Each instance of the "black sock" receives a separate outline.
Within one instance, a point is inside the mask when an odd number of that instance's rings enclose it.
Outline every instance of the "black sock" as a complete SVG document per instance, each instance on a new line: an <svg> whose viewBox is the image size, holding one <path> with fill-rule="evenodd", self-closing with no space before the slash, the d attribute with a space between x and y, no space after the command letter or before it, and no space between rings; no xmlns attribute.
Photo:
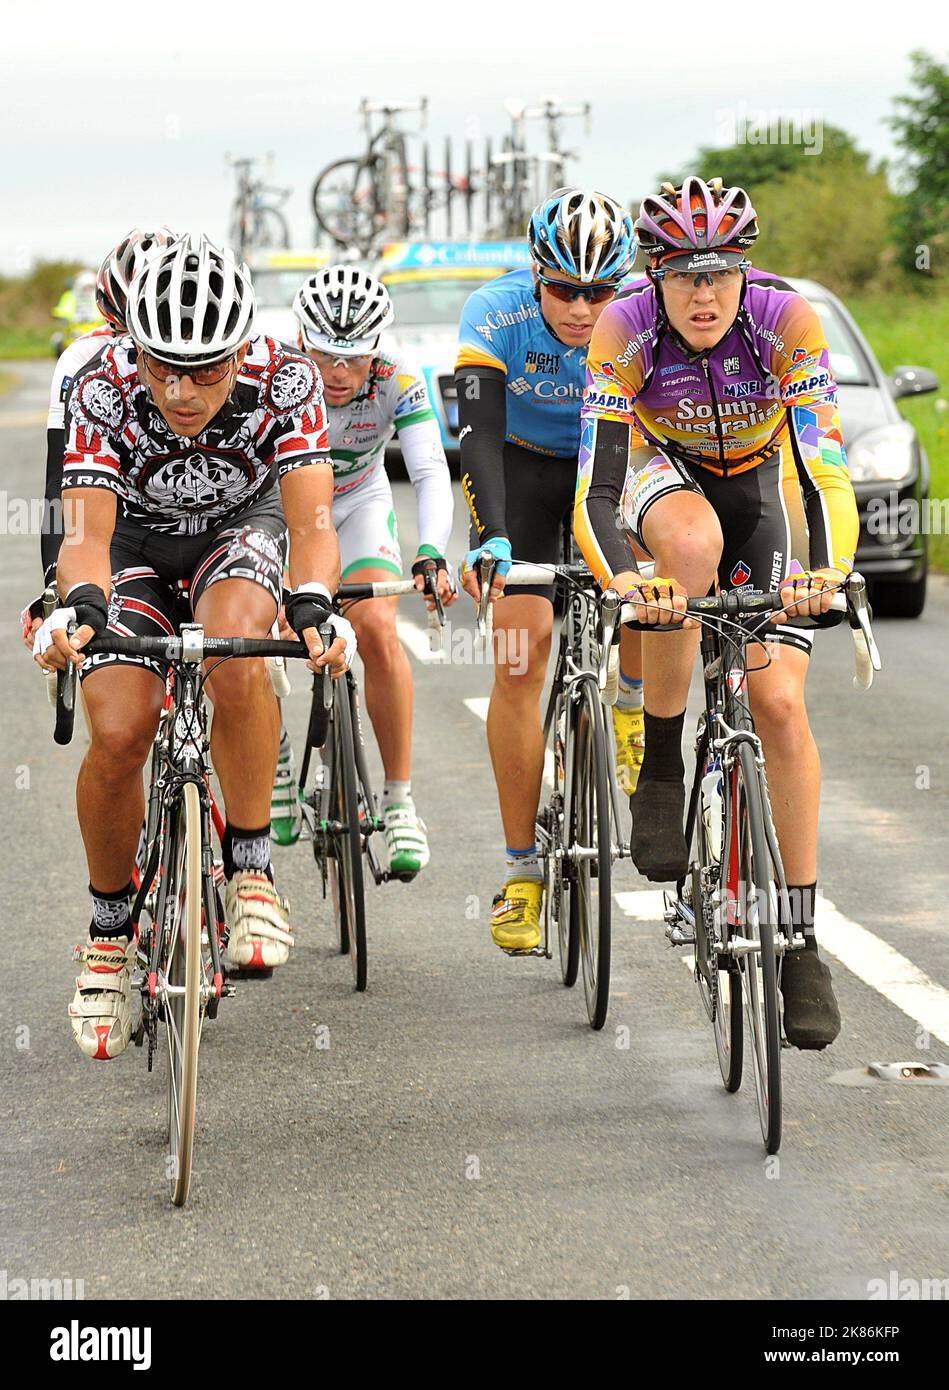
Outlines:
<svg viewBox="0 0 949 1390"><path fill-rule="evenodd" d="M264 873L273 881L271 857L270 822L260 829L246 829L238 827L227 821L222 842L222 854L225 879L230 880L237 871L248 870Z"/></svg>
<svg viewBox="0 0 949 1390"><path fill-rule="evenodd" d="M816 882L804 885L788 885L791 914L791 924L795 934L802 933L804 937L805 949L817 952L817 941L815 931L815 914Z"/></svg>
<svg viewBox="0 0 949 1390"><path fill-rule="evenodd" d="M131 880L122 890L107 892L98 891L90 882L89 889L92 899L93 916L90 926L90 938L109 939L130 935L130 896L132 892Z"/></svg>
<svg viewBox="0 0 949 1390"><path fill-rule="evenodd" d="M639 781L657 781L682 782L684 778L684 767L681 744L685 715L685 711L676 716L664 717L654 716L646 710L644 716L645 751Z"/></svg>

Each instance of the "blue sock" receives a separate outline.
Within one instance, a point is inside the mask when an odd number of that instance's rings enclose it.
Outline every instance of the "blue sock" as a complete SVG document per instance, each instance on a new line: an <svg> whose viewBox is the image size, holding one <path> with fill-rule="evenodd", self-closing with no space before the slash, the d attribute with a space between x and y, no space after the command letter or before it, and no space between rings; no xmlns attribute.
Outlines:
<svg viewBox="0 0 949 1390"><path fill-rule="evenodd" d="M526 849L512 849L506 846L505 871L505 882L515 879L542 881L543 875L536 844Z"/></svg>

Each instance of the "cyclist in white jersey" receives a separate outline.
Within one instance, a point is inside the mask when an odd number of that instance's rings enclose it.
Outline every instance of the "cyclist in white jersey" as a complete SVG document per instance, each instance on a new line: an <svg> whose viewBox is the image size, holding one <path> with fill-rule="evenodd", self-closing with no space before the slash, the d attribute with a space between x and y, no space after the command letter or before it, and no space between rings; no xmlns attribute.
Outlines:
<svg viewBox="0 0 949 1390"><path fill-rule="evenodd" d="M402 563L392 493L384 465L386 445L395 435L416 493L419 543L411 571L422 588L421 568L428 560L437 563L440 600L447 606L455 597L444 555L452 527L453 497L446 458L423 376L403 355L379 347L380 336L395 317L387 289L374 277L352 266L336 265L316 273L299 289L293 307L300 326L299 345L318 366L324 383L324 404L328 407L329 443L334 475L333 523L339 537L342 582L360 583L402 577ZM365 670L365 699L385 769L382 809L390 872L407 880L430 860L426 829L415 808L411 787L412 671L396 630L397 598L359 601L350 612ZM271 817L272 833L279 843L292 843L299 834L300 820L292 750L283 729Z"/></svg>
<svg viewBox="0 0 949 1390"><path fill-rule="evenodd" d="M165 226L154 232L143 232L134 227L104 258L96 278L95 298L98 309L105 321L73 341L58 358L52 377L47 424L47 458L44 521L41 536L41 557L45 588L55 584L56 560L62 538L61 516L57 516L62 483L65 404L72 382L84 367L109 343L126 332L126 305L129 284L149 255L173 241L176 235ZM24 641L32 654L34 636L42 620L42 598L40 594L21 614Z"/></svg>

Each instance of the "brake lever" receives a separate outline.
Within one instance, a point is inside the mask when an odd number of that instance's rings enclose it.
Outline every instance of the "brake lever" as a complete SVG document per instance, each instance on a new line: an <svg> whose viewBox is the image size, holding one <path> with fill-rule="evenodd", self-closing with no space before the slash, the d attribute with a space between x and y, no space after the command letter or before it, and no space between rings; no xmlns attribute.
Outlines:
<svg viewBox="0 0 949 1390"><path fill-rule="evenodd" d="M480 590L480 597L477 621L478 634L486 645L490 644L493 633L493 609L490 599L490 591L497 563L496 558L489 553L483 553L478 563Z"/></svg>
<svg viewBox="0 0 949 1390"><path fill-rule="evenodd" d="M621 603L620 595L615 590L607 588L600 599L601 647L597 675L597 685L604 703L614 705L618 692L618 652L614 652L614 640Z"/></svg>
<svg viewBox="0 0 949 1390"><path fill-rule="evenodd" d="M872 683L874 671L882 670L882 661L871 628L866 582L861 574L854 572L849 576L844 585L847 601L847 616L853 635L855 646L856 674L852 680L856 689L868 689Z"/></svg>
<svg viewBox="0 0 949 1390"><path fill-rule="evenodd" d="M323 709L327 711L331 709L333 701L333 680L328 662L322 668L323 681L322 692ZM334 631L328 623L325 623L318 628L319 635L325 652L329 649L335 639Z"/></svg>
<svg viewBox="0 0 949 1390"><path fill-rule="evenodd" d="M444 608L438 592L437 582L438 572L435 562L431 561L423 571L423 591L431 596L434 601L434 607L427 610L429 633L429 648L433 653L442 651L443 647L442 631L445 621Z"/></svg>

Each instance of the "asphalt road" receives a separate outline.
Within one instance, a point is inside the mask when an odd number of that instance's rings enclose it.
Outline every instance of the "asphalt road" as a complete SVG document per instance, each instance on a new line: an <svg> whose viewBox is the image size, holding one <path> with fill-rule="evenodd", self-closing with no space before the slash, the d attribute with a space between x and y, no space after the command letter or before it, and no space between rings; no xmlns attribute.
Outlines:
<svg viewBox="0 0 949 1390"><path fill-rule="evenodd" d="M3 966L0 988L0 1083L3 1099L0 1270L12 1277L82 1279L86 1298L278 1297L539 1298L865 1298L873 1278L949 1278L948 1086L834 1080L873 1061L949 1061L949 987L946 686L949 678L949 583L937 581L923 619L876 625L885 668L869 695L851 690L851 644L843 631L820 637L811 680L811 710L825 769L820 883L837 910L837 947L850 962L832 961L845 1026L837 1043L822 1054L785 1053L786 1133L779 1160L764 1157L750 1082L734 1097L721 1090L710 1032L688 973L639 897L616 906L612 1010L602 1034L587 1027L580 989L564 991L556 962L508 959L491 944L487 922L503 844L481 722L463 701L490 693L490 670L478 664L412 665L417 683L415 796L429 827L433 862L416 883L369 889L370 990L355 996L348 961L337 956L308 845L276 851L279 887L290 895L299 940L290 964L267 983L243 985L203 1036L193 1193L187 1210L172 1209L164 1175L163 1074L149 1075L138 1049L101 1068L75 1049L65 1013L74 988L71 950L88 923L85 868L72 794L84 738L57 749L40 679L17 639L15 613L38 586L38 538L15 533L15 501L43 491L43 401L51 363L18 365L19 385L0 400L0 456L3 468L3 702L0 818ZM411 489L397 486L404 554L415 540ZM308 698L300 679L288 706L291 731L301 737ZM618 892L646 889L626 862L616 874ZM452 557L462 553L464 525L459 497Z"/></svg>

